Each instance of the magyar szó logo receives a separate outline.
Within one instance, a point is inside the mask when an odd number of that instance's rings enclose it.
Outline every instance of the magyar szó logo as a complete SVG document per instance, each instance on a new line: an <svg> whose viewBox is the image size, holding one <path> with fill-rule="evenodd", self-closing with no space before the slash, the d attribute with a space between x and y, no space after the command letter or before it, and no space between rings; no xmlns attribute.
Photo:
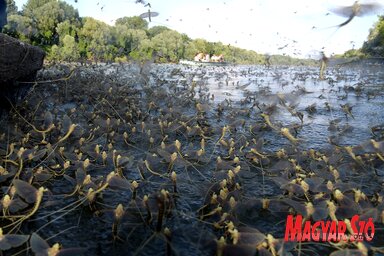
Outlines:
<svg viewBox="0 0 384 256"><path fill-rule="evenodd" d="M349 221L348 219L342 220L337 220L317 221L312 223L308 220L303 223L303 218L301 215L297 215L294 222L294 215L288 215L287 217L285 234L284 241L320 241L327 242L331 241L335 242L344 241L370 241L373 239L375 230L372 218L369 218L368 221L360 220L358 215L354 215Z"/></svg>

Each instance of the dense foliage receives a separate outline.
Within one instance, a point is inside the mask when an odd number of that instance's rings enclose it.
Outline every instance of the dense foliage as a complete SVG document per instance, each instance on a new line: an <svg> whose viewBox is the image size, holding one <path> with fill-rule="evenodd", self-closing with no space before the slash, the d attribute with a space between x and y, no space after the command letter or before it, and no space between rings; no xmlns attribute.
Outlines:
<svg viewBox="0 0 384 256"><path fill-rule="evenodd" d="M375 57L384 57L384 16L381 16L377 22L374 26L370 31L368 38L368 39L364 44L362 50L362 51L370 56Z"/></svg>
<svg viewBox="0 0 384 256"><path fill-rule="evenodd" d="M8 6L8 23L4 28L4 32L23 41L42 47L48 52L48 59L52 61L65 61L124 62L132 60L142 61L151 59L160 62L177 62L181 59L192 59L196 53L201 52L212 54L223 54L226 61L241 64L266 64L265 55L218 42L209 42L203 39L191 39L186 35L162 26L155 26L148 29L148 22L140 17L124 17L117 19L113 27L101 21L88 17L79 17L78 11L74 7L63 1L49 0L28 0L21 11L17 10L14 0L7 0ZM303 64L303 60L295 59L288 56L279 55L271 58L273 64Z"/></svg>

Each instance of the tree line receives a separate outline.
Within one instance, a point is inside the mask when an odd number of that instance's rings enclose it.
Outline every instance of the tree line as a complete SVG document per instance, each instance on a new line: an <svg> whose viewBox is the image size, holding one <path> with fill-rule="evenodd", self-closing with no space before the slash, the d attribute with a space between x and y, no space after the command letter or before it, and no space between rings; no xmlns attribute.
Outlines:
<svg viewBox="0 0 384 256"><path fill-rule="evenodd" d="M369 31L368 39L364 42L362 47L357 49L351 49L347 51L343 54L336 57L353 58L384 58L384 16L379 16L377 21Z"/></svg>
<svg viewBox="0 0 384 256"><path fill-rule="evenodd" d="M210 54L223 54L226 61L241 64L266 64L266 57L262 54L217 42L209 42L204 39L191 39L186 35L170 29L164 26L156 26L149 28L147 21L137 16L131 17L124 17L117 19L113 27L103 22L90 17L80 17L77 9L64 1L50 0L28 0L20 12L15 4L14 0L7 0L7 8L8 24L3 28L3 32L28 43L42 47L47 53L47 59L53 61L83 61L90 60L96 62L123 62L134 60L140 61L154 59L158 62L177 62L181 59L192 59L197 52L202 52ZM287 56L274 56L274 64L297 64L303 61Z"/></svg>
<svg viewBox="0 0 384 256"><path fill-rule="evenodd" d="M361 52L368 56L369 57L384 57L384 16L380 16L379 19L374 26L370 29L367 41L365 42L364 43L362 49L361 47Z"/></svg>
<svg viewBox="0 0 384 256"><path fill-rule="evenodd" d="M226 61L241 64L264 64L273 59L272 64L308 64L313 62L281 55L266 56L251 50L247 50L217 42L209 42L204 39L192 39L187 35L168 28L164 26L156 26L149 28L147 21L137 16L131 17L123 17L116 20L114 27L90 17L80 17L77 9L64 1L50 0L28 0L20 12L15 4L14 0L6 0L8 22L3 29L3 32L30 44L42 47L47 53L47 59L53 61L85 61L89 60L95 62L118 62L154 60L158 62L177 62L181 59L192 59L196 53L201 52L212 54L223 54ZM383 48L384 22L382 17L380 22L371 32L368 40L363 48L364 53L384 54L382 52L377 53L378 46Z"/></svg>

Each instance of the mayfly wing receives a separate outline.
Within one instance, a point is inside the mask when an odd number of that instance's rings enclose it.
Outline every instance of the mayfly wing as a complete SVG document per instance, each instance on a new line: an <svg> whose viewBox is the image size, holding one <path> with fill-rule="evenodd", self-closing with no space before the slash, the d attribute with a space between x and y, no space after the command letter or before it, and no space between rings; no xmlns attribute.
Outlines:
<svg viewBox="0 0 384 256"><path fill-rule="evenodd" d="M147 18L156 17L160 14L157 12L144 12L146 13L142 13L139 17L144 18L142 19Z"/></svg>
<svg viewBox="0 0 384 256"><path fill-rule="evenodd" d="M28 207L30 205L26 203L21 199L19 198L14 198L14 200L13 198L9 207L9 211L12 213L15 213Z"/></svg>
<svg viewBox="0 0 384 256"><path fill-rule="evenodd" d="M379 213L378 209L374 208L367 208L363 210L362 213L359 217L360 220L363 221L368 221L369 218L372 218L375 223L379 218Z"/></svg>
<svg viewBox="0 0 384 256"><path fill-rule="evenodd" d="M2 235L2 229L0 228L1 235L0 244L0 250L3 251L9 250L10 248L14 248L19 246L26 242L29 238L29 235L18 235L12 234Z"/></svg>
<svg viewBox="0 0 384 256"><path fill-rule="evenodd" d="M82 185L85 179L86 175L86 174L84 170L79 168L80 169L77 169L75 174L77 185Z"/></svg>
<svg viewBox="0 0 384 256"><path fill-rule="evenodd" d="M359 16L363 16L376 13L377 12L384 7L378 3L368 3L366 4L362 4L360 5L360 9L358 13L355 15Z"/></svg>
<svg viewBox="0 0 384 256"><path fill-rule="evenodd" d="M109 187L119 189L127 189L127 190L131 189L131 185L128 180L122 178L117 176L113 176L109 181Z"/></svg>
<svg viewBox="0 0 384 256"><path fill-rule="evenodd" d="M349 255L359 256L366 255L363 253L358 249L344 249L342 250L338 250L334 252L331 253L330 256L351 256Z"/></svg>
<svg viewBox="0 0 384 256"><path fill-rule="evenodd" d="M265 241L266 237L265 235L255 228L245 227L241 227L239 228L240 236L239 243L242 244L252 245L255 247L256 247Z"/></svg>
<svg viewBox="0 0 384 256"><path fill-rule="evenodd" d="M32 250L35 254L36 255L48 255L46 251L50 248L49 244L36 233L33 233L31 236L30 242Z"/></svg>
<svg viewBox="0 0 384 256"><path fill-rule="evenodd" d="M62 125L62 132L65 133L69 131L70 127L72 124L72 122L70 118L66 115L64 115Z"/></svg>
<svg viewBox="0 0 384 256"><path fill-rule="evenodd" d="M53 123L53 119L52 115L48 110L45 114L44 119L44 129L48 129L52 124Z"/></svg>
<svg viewBox="0 0 384 256"><path fill-rule="evenodd" d="M33 203L36 201L37 189L28 183L24 181L20 180L14 180L13 183L14 187L15 186L17 194L23 198L24 198L27 203Z"/></svg>
<svg viewBox="0 0 384 256"><path fill-rule="evenodd" d="M351 15L353 12L353 7L351 6L342 6L344 7L339 7L330 9L330 11L340 16L347 17L351 16Z"/></svg>
<svg viewBox="0 0 384 256"><path fill-rule="evenodd" d="M248 256L257 255L257 248L253 246L247 245L236 245L230 244L224 246L222 254L225 255L241 255Z"/></svg>
<svg viewBox="0 0 384 256"><path fill-rule="evenodd" d="M63 176L65 180L69 181L72 185L76 185L76 180L73 178L65 174Z"/></svg>
<svg viewBox="0 0 384 256"><path fill-rule="evenodd" d="M12 247L17 247L23 244L28 241L29 237L29 235L22 235L10 234L5 236L7 241L11 246Z"/></svg>
<svg viewBox="0 0 384 256"><path fill-rule="evenodd" d="M315 207L315 210L313 214L312 215L313 220L316 221L322 220L326 219L328 215L327 204L325 200L323 201L322 201L313 207Z"/></svg>
<svg viewBox="0 0 384 256"><path fill-rule="evenodd" d="M85 248L69 248L67 249L62 249L55 255L58 256L69 256L78 255L82 255L88 250Z"/></svg>
<svg viewBox="0 0 384 256"><path fill-rule="evenodd" d="M132 166L133 163L132 158L123 156L124 157L120 157L118 160L117 165L120 167L125 166L129 164L129 167Z"/></svg>

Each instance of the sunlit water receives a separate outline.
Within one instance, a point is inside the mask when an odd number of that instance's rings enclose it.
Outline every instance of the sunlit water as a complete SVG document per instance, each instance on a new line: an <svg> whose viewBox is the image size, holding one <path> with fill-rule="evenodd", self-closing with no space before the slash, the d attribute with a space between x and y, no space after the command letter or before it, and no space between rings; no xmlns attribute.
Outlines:
<svg viewBox="0 0 384 256"><path fill-rule="evenodd" d="M200 90L205 90L214 97L214 104L229 102L233 105L248 108L254 103L270 105L277 104L277 111L271 115L272 122L284 126L301 122L298 118L293 116L283 107L279 105L278 94L283 95L288 102L296 106L295 110L302 112L304 116L304 123L297 135L304 147L321 148L327 143L330 136L336 136L340 145L356 145L372 137L371 127L384 124L384 103L383 99L384 93L384 72L381 65L361 66L357 65L351 66L329 67L326 72L326 80L319 80L319 67L298 67L278 66L267 68L260 66L196 67L191 67L180 65L155 66L165 78L178 83L190 83L194 81ZM338 120L339 131L329 131L330 120ZM341 106L345 104L351 105L353 117L343 112ZM307 113L306 108L314 103L315 111L312 113ZM183 76L174 75L170 73L179 68ZM248 99L255 99L251 104L240 104ZM330 105L330 109L326 108L326 103ZM249 119L256 118L252 115ZM280 145L276 145L273 150Z"/></svg>

